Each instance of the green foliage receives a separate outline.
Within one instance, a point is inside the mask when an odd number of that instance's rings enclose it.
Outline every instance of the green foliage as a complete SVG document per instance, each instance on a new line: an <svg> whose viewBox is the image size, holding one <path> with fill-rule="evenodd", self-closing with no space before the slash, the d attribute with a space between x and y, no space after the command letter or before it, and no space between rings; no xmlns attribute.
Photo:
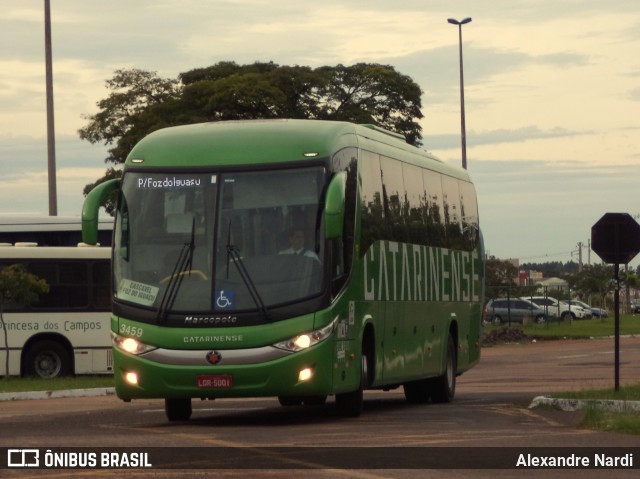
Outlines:
<svg viewBox="0 0 640 479"><path fill-rule="evenodd" d="M578 295L585 298L595 295L601 299L601 305L604 301L604 297L612 291L614 287L613 280L614 275L612 266L601 264L583 266L582 271L578 271L566 277L572 290Z"/></svg>
<svg viewBox="0 0 640 479"><path fill-rule="evenodd" d="M0 270L0 305L4 306L8 301L30 304L37 301L40 295L49 292L49 287L45 280L41 279L29 272L23 264L14 264L5 267Z"/></svg>
<svg viewBox="0 0 640 479"><path fill-rule="evenodd" d="M386 65L361 63L350 66L326 66L314 69L301 66L281 66L271 62L240 65L233 62L221 62L209 67L196 69L180 74L178 80L159 78L156 73L137 69L116 70L114 77L105 83L110 95L98 103L99 112L85 117L89 124L79 130L79 137L92 143L102 143L111 146L105 163L122 164L135 144L150 133L163 127L211 121L279 118L341 120L359 123L370 123L403 134L409 144L418 144L421 139L421 128L417 120L421 118L421 89L410 77L398 73L392 66ZM110 168L104 177L85 187L85 195L96 184L120 174L116 168Z"/></svg>
<svg viewBox="0 0 640 479"><path fill-rule="evenodd" d="M580 423L582 427L590 429L595 429L626 434L640 435L640 414L635 411L612 411L599 407L594 404L590 404L585 410Z"/></svg>
<svg viewBox="0 0 640 479"><path fill-rule="evenodd" d="M49 287L46 281L29 272L23 264L14 264L5 267L0 270L0 322L4 335L4 349L6 353L5 370L5 378L9 378L9 362L8 333L4 318L4 310L7 303L12 302L26 304L30 304L36 302L41 294L45 294L49 291Z"/></svg>
<svg viewBox="0 0 640 479"><path fill-rule="evenodd" d="M106 81L106 86L110 93L107 98L100 100L97 104L100 110L97 114L84 117L90 121L88 125L79 130L80 138L93 143L103 143L107 145L114 145L110 150L106 162L120 163L138 140L153 130L140 133L138 126L142 114L153 106L174 100L178 97L179 89L178 82L174 80L158 78L157 73L136 69L116 70L112 79Z"/></svg>
<svg viewBox="0 0 640 479"><path fill-rule="evenodd" d="M518 269L514 264L507 260L500 260L492 257L486 260L485 267L485 283L487 286L487 290L486 294L488 299L510 295L512 297L516 297L520 294L515 290L518 280Z"/></svg>

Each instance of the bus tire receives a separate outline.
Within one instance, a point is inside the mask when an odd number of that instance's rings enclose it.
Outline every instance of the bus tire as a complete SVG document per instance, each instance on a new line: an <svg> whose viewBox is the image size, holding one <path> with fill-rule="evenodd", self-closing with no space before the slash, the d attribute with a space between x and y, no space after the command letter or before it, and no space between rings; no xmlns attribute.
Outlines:
<svg viewBox="0 0 640 479"><path fill-rule="evenodd" d="M363 391L366 384L369 384L368 373L368 359L367 355L364 351L361 356L361 375L359 387L354 391L346 393L342 393L336 394L336 407L340 415L346 417L358 417L361 415L363 408Z"/></svg>
<svg viewBox="0 0 640 479"><path fill-rule="evenodd" d="M190 419L192 412L191 398L165 398L165 410L166 416L169 421L186 421Z"/></svg>
<svg viewBox="0 0 640 479"><path fill-rule="evenodd" d="M35 341L25 353L24 366L24 375L29 376L35 376L43 378L52 378L71 375L72 371L72 366L70 356L66 348L56 341L50 340Z"/></svg>
<svg viewBox="0 0 640 479"><path fill-rule="evenodd" d="M435 403L450 403L454 398L455 394L457 370L457 353L455 343L451 332L448 337L447 348L447 353L444 373L440 376L430 380L431 399Z"/></svg>

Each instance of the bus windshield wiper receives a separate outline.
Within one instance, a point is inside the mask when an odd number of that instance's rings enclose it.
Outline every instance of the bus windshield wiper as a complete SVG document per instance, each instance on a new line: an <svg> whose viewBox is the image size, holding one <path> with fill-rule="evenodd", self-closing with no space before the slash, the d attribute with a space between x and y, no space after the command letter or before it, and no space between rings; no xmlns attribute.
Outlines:
<svg viewBox="0 0 640 479"><path fill-rule="evenodd" d="M157 318L158 322L166 320L169 311L172 309L185 274L190 274L192 269L193 259L193 254L195 247L195 218L193 218L190 242L184 243L168 281L167 287L164 292L157 314Z"/></svg>
<svg viewBox="0 0 640 479"><path fill-rule="evenodd" d="M230 232L227 245L227 276L229 273L229 262L233 262L235 264L240 276L248 290L251 297L260 312L262 313L265 320L269 321L269 316L268 311L248 271L245 266L236 246L231 243Z"/></svg>

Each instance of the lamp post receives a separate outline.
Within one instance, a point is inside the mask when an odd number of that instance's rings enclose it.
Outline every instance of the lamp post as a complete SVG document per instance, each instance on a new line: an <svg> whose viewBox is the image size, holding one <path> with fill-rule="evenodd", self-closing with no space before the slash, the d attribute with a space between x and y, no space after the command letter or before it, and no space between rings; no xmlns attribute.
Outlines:
<svg viewBox="0 0 640 479"><path fill-rule="evenodd" d="M462 43L462 25L472 22L472 18L466 18L461 21L451 18L447 19L450 24L457 25L459 30L459 50L460 72L460 88L461 110L461 133L462 155L462 165L463 169L467 169L466 146L465 110L464 101L464 87L463 66Z"/></svg>
<svg viewBox="0 0 640 479"><path fill-rule="evenodd" d="M45 18L45 59L46 81L46 99L47 121L47 140L48 162L48 187L49 209L49 216L57 216L57 198L56 175L55 142L54 115L53 88L52 60L51 31L50 0L44 0Z"/></svg>

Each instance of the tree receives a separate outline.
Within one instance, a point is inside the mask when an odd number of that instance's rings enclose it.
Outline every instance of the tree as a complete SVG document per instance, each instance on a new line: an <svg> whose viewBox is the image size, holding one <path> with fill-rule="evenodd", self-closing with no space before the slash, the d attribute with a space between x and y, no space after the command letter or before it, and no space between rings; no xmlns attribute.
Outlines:
<svg viewBox="0 0 640 479"><path fill-rule="evenodd" d="M582 298L587 298L591 295L597 295L600 300L600 304L604 306L604 300L608 293L612 291L613 285L613 269L611 266L602 264L586 265L581 271L565 276L572 290L578 293Z"/></svg>
<svg viewBox="0 0 640 479"><path fill-rule="evenodd" d="M489 296L497 297L503 294L518 286L518 268L513 264L506 260L501 260L491 257L485 262L485 283L487 286Z"/></svg>
<svg viewBox="0 0 640 479"><path fill-rule="evenodd" d="M4 267L0 272L0 322L4 335L4 349L6 354L5 365L5 379L9 378L9 363L8 330L4 318L4 310L8 302L13 302L25 304L30 304L38 300L40 295L49 292L49 287L45 280L38 277L28 272L25 266L20 264L15 264Z"/></svg>
<svg viewBox="0 0 640 479"><path fill-rule="evenodd" d="M410 77L398 73L392 66L386 65L361 63L351 66L326 66L314 69L301 66L281 66L271 62L240 65L233 62L221 62L209 67L196 69L180 74L177 80L159 78L156 73L137 69L115 71L114 77L105 83L110 95L98 102L99 112L85 117L89 124L78 131L81 139L111 146L105 162L113 165L102 178L84 188L85 194L97 184L119 175L118 165L124 162L128 153L138 141L148 134L163 127L211 121L280 118L339 120L374 124L402 134L410 144L420 144L421 128L417 120L421 118L421 89Z"/></svg>

